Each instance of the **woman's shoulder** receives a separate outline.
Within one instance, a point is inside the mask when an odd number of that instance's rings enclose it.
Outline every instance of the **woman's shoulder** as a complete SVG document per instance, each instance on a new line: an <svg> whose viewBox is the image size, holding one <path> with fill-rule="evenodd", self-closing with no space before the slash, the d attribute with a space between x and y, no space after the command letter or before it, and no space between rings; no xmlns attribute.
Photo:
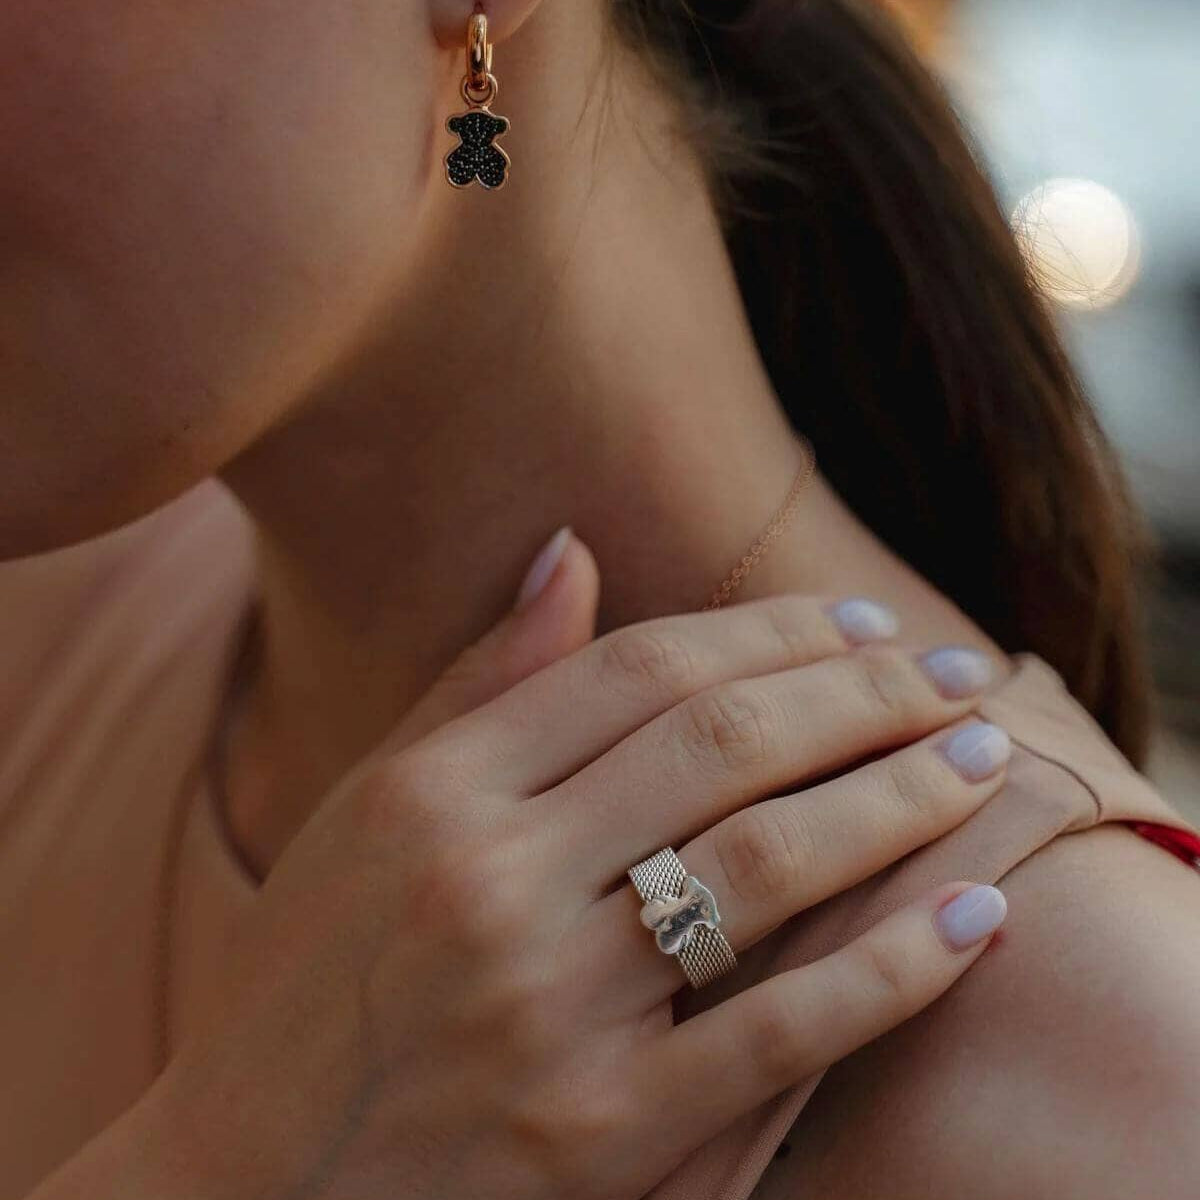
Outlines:
<svg viewBox="0 0 1200 1200"><path fill-rule="evenodd" d="M831 1070L791 1132L791 1155L764 1180L763 1199L879 1195L884 1178L889 1198L931 1200L969 1195L985 1200L1027 1196L1103 1200L1149 1195L1165 1200L1194 1196L1200 1172L1200 1030L1194 997L1200 993L1200 882L1195 872L1120 826L1107 826L1052 841L1009 873L1002 884L1011 905L1009 919L993 948L940 1002L902 1027Z"/></svg>
<svg viewBox="0 0 1200 1200"><path fill-rule="evenodd" d="M0 563L0 662L7 666L21 653L42 653L62 634L93 618L114 603L166 600L173 589L184 595L195 585L188 571L244 565L251 538L249 524L229 492L212 478L146 516L98 538L39 555Z"/></svg>
<svg viewBox="0 0 1200 1200"><path fill-rule="evenodd" d="M227 490L211 479L146 517L106 536L47 554L0 564L0 757L9 762L15 743L81 716L74 700L86 697L88 713L100 714L121 696L128 698L190 644L200 648L199 633L228 625L243 602L252 577L253 543L249 525Z"/></svg>
<svg viewBox="0 0 1200 1200"><path fill-rule="evenodd" d="M1013 678L984 707L1011 730L1018 748L1009 781L998 797L941 845L918 854L918 873L986 874L1006 891L1010 919L985 956L939 1003L830 1071L791 1130L789 1157L771 1168L758 1193L766 1199L877 1195L903 1198L1052 1196L1065 1200L1151 1195L1165 1200L1194 1195L1200 1172L1200 1027L1195 998L1200 992L1200 878L1194 859L1200 845L1182 820L1129 765L1064 689L1053 671L1039 660L1022 660ZM894 892L895 879L878 887L880 896Z"/></svg>
<svg viewBox="0 0 1200 1200"><path fill-rule="evenodd" d="M134 1101L153 1076L157 1050L147 1012L149 971L160 948L161 856L173 819L194 791L190 787L211 722L226 655L250 574L250 544L231 499L214 484L207 484L141 521L96 541L0 566L0 942L20 951L0 987L0 1052L20 1094L16 1124L0 1131L0 1180L27 1179L38 1162L44 1173Z"/></svg>

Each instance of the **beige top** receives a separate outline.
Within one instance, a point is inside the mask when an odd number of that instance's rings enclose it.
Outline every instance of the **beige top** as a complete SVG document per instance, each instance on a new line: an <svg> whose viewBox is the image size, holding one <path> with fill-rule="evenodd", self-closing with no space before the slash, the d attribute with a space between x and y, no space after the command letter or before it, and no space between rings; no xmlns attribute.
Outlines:
<svg viewBox="0 0 1200 1200"><path fill-rule="evenodd" d="M163 853L174 818L183 821L171 943L173 1037L191 1026L219 985L222 960L256 888L232 851L200 767L254 583L253 544L248 523L224 490L210 481L145 520L91 545L0 567L0 955L6 967L0 994L0 1195L20 1197L137 1099L154 1077L159 1046L153 983L165 946ZM1019 747L1004 791L952 834L777 932L770 970L792 967L834 949L901 901L943 880L995 881L1055 836L1108 820L1139 819L1183 828L1183 822L1120 757L1043 662L1027 658L983 706L988 716L1010 730ZM745 1200L819 1080L807 1081L709 1142L655 1191L653 1200ZM696 995L692 1003L714 1003L716 989Z"/></svg>

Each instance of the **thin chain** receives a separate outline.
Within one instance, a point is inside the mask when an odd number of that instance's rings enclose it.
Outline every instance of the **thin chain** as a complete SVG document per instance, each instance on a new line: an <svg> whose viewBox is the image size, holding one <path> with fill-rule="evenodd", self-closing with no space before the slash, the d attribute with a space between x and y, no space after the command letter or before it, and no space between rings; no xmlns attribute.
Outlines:
<svg viewBox="0 0 1200 1200"><path fill-rule="evenodd" d="M711 596L703 611L716 610L726 603L795 517L803 493L815 475L816 459L812 445L806 438L800 438L803 461L780 508Z"/></svg>

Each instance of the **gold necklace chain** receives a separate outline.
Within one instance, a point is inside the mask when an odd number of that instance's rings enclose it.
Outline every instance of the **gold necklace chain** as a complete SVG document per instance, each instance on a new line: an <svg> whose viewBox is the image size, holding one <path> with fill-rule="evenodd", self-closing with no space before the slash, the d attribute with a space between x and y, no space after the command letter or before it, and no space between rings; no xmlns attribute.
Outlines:
<svg viewBox="0 0 1200 1200"><path fill-rule="evenodd" d="M154 1030L156 1075L166 1069L172 1053L170 989L173 921L177 902L182 841L192 798L207 776L208 786L216 788L215 796L224 796L218 781L223 774L222 715L228 707L228 687L222 699L222 712L218 714L200 760L188 771L170 817L158 879L158 918L153 939L155 964ZM799 508L800 498L816 473L816 455L809 440L800 438L802 462L781 505L710 597L702 611L716 610L726 604L793 520ZM241 649L230 673L230 682L245 675L255 623L250 617L242 625ZM227 818L227 805L221 817Z"/></svg>
<svg viewBox="0 0 1200 1200"><path fill-rule="evenodd" d="M805 438L799 437L803 461L780 508L714 592L702 611L710 611L722 607L742 584L770 547L786 529L797 513L802 495L816 473L816 455L811 443Z"/></svg>

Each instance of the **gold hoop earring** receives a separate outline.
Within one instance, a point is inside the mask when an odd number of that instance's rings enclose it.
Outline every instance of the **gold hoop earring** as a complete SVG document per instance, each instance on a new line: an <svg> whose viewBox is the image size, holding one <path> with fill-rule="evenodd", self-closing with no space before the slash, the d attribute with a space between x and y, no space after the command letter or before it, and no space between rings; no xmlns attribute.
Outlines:
<svg viewBox="0 0 1200 1200"><path fill-rule="evenodd" d="M487 39L487 17L481 13L473 13L468 20L466 42L467 70L461 85L462 96L469 106L468 110L448 117L446 129L459 138L459 144L446 155L444 161L447 180L455 188L464 188L477 181L486 190L497 190L507 182L511 161L507 153L493 141L509 131L510 123L507 118L492 113L490 106L498 93L498 81L492 72L493 46Z"/></svg>

